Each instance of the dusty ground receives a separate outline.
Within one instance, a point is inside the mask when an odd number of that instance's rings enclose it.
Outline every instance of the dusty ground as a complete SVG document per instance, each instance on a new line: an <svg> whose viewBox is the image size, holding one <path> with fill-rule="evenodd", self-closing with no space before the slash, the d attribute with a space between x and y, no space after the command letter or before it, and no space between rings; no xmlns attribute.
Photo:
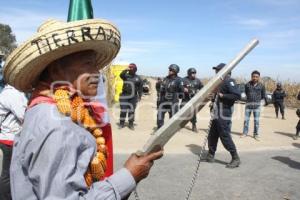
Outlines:
<svg viewBox="0 0 300 200"><path fill-rule="evenodd" d="M244 111L244 104L236 104L233 118L232 131L232 137L236 144L239 151L252 151L280 149L289 149L294 148L292 143L296 142L291 138L295 133L295 127L298 121L296 114L294 109L286 109L286 120L276 119L274 109L272 105L262 108L260 123L260 129L259 133L261 137L259 142L250 137L244 138L240 138L243 129ZM139 104L136 110L135 132L126 127L120 130L116 127L119 119L119 105L114 105L111 109L111 119L113 130L115 149L115 153L129 153L134 152L138 149L142 148L143 145L151 135L149 134L153 133L156 126L156 93L152 91L151 95L145 96ZM195 145L201 145L205 136L205 131L207 130L209 121L209 110L207 105L205 108L198 113L198 124L199 133L197 134L191 132L191 124L189 124L178 132L165 147L166 153L189 153L191 149ZM253 116L250 122L249 135L252 136L253 128ZM219 143L220 150L223 151L222 145ZM300 140L298 142L300 145Z"/></svg>
<svg viewBox="0 0 300 200"><path fill-rule="evenodd" d="M276 119L273 106L263 107L261 115L260 126L260 141L256 141L251 137L244 138L240 138L243 127L244 113L244 104L236 104L233 120L232 132L232 136L241 156L242 164L238 169L229 170L224 167L230 160L230 156L224 149L219 141L219 149L216 155L217 162L213 164L202 162L200 166L200 171L191 199L223 200L227 199L246 200L259 200L272 199L296 200L300 199L300 194L299 190L300 184L300 149L300 140L295 141L291 138L295 133L295 127L298 121L296 114L294 109L286 109L286 120ZM163 199L171 200L176 199L185 199L186 189L190 183L199 153L201 149L208 125L209 119L209 111L207 106L198 113L198 123L199 133L196 134L190 131L191 125L189 124L178 132L165 147L165 156L155 164L148 179L139 184L138 191L141 199L154 199L158 200ZM156 117L155 92L149 96L145 96L137 108L137 113L135 131L126 128L119 130L117 126L119 111L117 104L111 110L111 120L113 128L114 142L116 155L115 159L116 163L116 168L120 168L129 154L141 148L153 132L156 125ZM253 120L251 117L249 133L252 137L253 126ZM135 199L132 194L130 200Z"/></svg>

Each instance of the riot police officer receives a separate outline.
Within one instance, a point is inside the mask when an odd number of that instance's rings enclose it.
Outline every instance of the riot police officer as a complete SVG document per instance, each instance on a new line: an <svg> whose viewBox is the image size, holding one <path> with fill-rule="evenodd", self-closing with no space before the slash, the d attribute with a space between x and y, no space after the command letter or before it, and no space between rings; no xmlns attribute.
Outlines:
<svg viewBox="0 0 300 200"><path fill-rule="evenodd" d="M273 101L275 109L276 117L277 119L278 117L278 113L280 109L281 116L282 114L282 119L285 119L284 112L284 98L286 97L286 93L285 92L282 88L282 87L281 83L277 83L277 85L276 89L273 93Z"/></svg>
<svg viewBox="0 0 300 200"><path fill-rule="evenodd" d="M159 128L164 124L164 120L165 114L167 111L169 114L169 118L170 118L178 111L179 107L179 99L183 99L183 84L182 80L178 75L180 69L178 65L172 63L169 67L169 72L168 76L164 78L161 84L159 97L159 101L160 99L157 117L157 128Z"/></svg>
<svg viewBox="0 0 300 200"><path fill-rule="evenodd" d="M239 90L236 85L235 80L230 77L228 74L224 79L223 83L220 86L216 94L214 108L213 110L214 114L208 138L208 145L209 151L207 157L207 162L214 162L214 158L217 147L219 137L221 141L226 150L230 152L232 159L230 163L225 166L228 168L234 168L240 166L240 159L235 145L230 134L231 130L231 119L233 111L234 102L239 99L241 94ZM217 66L212 68L218 73L226 64L222 63Z"/></svg>
<svg viewBox="0 0 300 200"><path fill-rule="evenodd" d="M125 120L128 112L129 129L134 130L134 124L135 112L136 106L138 101L141 100L142 94L142 82L141 78L137 75L136 74L137 70L137 66L133 63L131 63L128 68L121 72L120 77L123 81L123 85L122 92L120 95L120 100L119 98L121 112L120 110L120 121L119 128L123 128L125 124Z"/></svg>
<svg viewBox="0 0 300 200"><path fill-rule="evenodd" d="M203 86L202 82L196 76L197 71L196 70L195 68L189 68L187 72L187 76L183 79L184 89L184 98L183 98L181 107L183 107L189 100L195 96L195 95ZM193 132L197 132L197 129L196 124L197 120L196 116L197 112L195 108L195 112L191 120L192 126L192 130Z"/></svg>

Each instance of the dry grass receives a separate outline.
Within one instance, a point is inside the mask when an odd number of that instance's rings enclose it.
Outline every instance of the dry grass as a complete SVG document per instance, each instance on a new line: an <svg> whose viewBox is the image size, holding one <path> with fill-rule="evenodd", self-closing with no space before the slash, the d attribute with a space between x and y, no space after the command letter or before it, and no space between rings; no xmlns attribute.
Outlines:
<svg viewBox="0 0 300 200"><path fill-rule="evenodd" d="M300 101L297 100L297 96L299 91L300 91L300 83L293 82L289 81L284 81L286 82L282 82L283 89L284 89L287 95L285 102L286 106L296 108L300 108ZM265 81L265 86L267 91L274 91L276 87L276 82L272 80L267 80L269 81Z"/></svg>
<svg viewBox="0 0 300 200"><path fill-rule="evenodd" d="M300 108L300 101L297 100L297 96L300 90L300 83L289 81L291 80L286 80L288 81L281 82L284 90L286 91L287 96L285 100L285 105L289 107L296 108ZM268 78L262 78L262 82L263 82L266 88L266 91L273 93L274 89L275 91L277 81L271 80L273 79L266 77ZM248 80L242 77L237 77L239 78L236 78L237 83L246 83L250 80ZM205 84L211 79L209 78L204 78L200 80Z"/></svg>
<svg viewBox="0 0 300 200"><path fill-rule="evenodd" d="M300 83L289 81L291 80L287 80L283 82L281 82L284 89L287 95L287 96L285 99L285 105L289 107L298 108L300 107L300 101L297 100L297 96L299 91L300 91ZM273 93L273 92L276 88L276 83L281 81L276 81L268 77L264 77L263 76L262 81L264 84L267 92L269 92ZM249 81L244 78L240 78L242 77L236 79L238 83L245 83Z"/></svg>

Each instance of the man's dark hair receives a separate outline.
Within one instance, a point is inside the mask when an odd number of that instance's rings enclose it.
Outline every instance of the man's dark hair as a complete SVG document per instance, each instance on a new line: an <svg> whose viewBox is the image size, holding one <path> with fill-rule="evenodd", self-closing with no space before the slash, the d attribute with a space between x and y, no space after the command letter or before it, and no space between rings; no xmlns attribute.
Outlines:
<svg viewBox="0 0 300 200"><path fill-rule="evenodd" d="M251 75L251 76L255 74L259 75L260 77L260 72L256 70L252 72Z"/></svg>

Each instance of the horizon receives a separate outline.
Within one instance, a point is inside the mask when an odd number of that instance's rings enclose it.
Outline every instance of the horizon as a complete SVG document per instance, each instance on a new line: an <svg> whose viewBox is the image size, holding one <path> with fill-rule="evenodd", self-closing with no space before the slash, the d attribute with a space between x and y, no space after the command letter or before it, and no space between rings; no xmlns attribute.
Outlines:
<svg viewBox="0 0 300 200"><path fill-rule="evenodd" d="M300 82L300 28L300 1L294 0L246 0L242 2L235 0L221 1L213 0L208 3L204 1L190 0L184 2L162 1L154 0L150 2L142 2L135 0L129 2L115 1L108 2L92 0L95 18L104 18L114 22L121 31L122 39L122 46L120 52L114 62L133 62L138 65L139 73L149 76L159 76L166 75L169 64L176 63L181 67L180 76L185 76L188 67L195 67L200 78L211 77L214 73L210 68L221 62L228 62L254 37L259 38L260 43L237 67L233 72L234 76L248 79L253 70L261 71L262 77L266 76L282 82L290 80L292 82ZM1 5L0 12L0 22L11 26L19 45L29 38L46 19L51 18L66 20L67 16L69 1L54 0L46 3L36 0L19 1L15 0L8 1L0 0Z"/></svg>

